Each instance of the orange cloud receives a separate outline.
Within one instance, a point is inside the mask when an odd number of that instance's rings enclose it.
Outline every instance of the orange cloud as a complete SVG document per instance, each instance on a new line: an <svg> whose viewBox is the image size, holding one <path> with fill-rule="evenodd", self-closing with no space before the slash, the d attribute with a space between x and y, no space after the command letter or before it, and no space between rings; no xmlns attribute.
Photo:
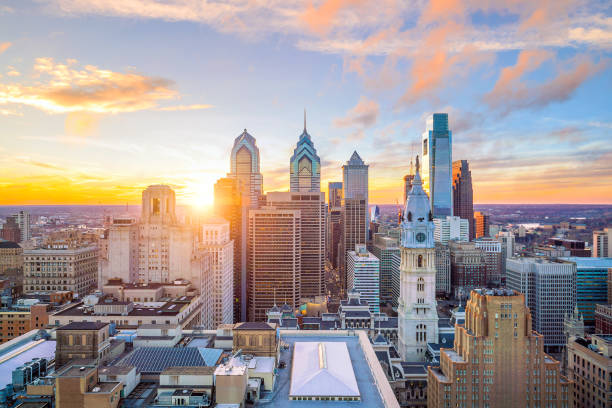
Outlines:
<svg viewBox="0 0 612 408"><path fill-rule="evenodd" d="M325 0L321 6L317 8L315 8L311 1L306 10L301 17L311 30L317 34L324 35L328 33L337 14L344 8L361 3L365 0Z"/></svg>
<svg viewBox="0 0 612 408"><path fill-rule="evenodd" d="M2 42L4 43L0 43L0 54L1 54L7 50L12 44L11 42Z"/></svg>
<svg viewBox="0 0 612 408"><path fill-rule="evenodd" d="M466 12L465 2L461 0L431 0L426 7L421 17L421 22L427 23L441 19L445 19L456 16L462 15Z"/></svg>
<svg viewBox="0 0 612 408"><path fill-rule="evenodd" d="M373 100L369 100L366 96L362 96L356 106L351 109L344 118L335 119L333 124L337 127L361 126L363 128L373 126L377 121L380 109L379 104Z"/></svg>

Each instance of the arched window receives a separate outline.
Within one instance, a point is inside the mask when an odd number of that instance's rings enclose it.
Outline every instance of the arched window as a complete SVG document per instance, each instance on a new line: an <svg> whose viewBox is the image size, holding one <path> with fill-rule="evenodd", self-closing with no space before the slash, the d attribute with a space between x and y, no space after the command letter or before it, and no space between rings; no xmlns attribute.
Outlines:
<svg viewBox="0 0 612 408"><path fill-rule="evenodd" d="M424 279L421 277L419 277L417 281L417 291L422 292L424 291L425 285Z"/></svg>
<svg viewBox="0 0 612 408"><path fill-rule="evenodd" d="M419 268L423 266L423 257L422 255L418 255L417 264L417 265Z"/></svg>

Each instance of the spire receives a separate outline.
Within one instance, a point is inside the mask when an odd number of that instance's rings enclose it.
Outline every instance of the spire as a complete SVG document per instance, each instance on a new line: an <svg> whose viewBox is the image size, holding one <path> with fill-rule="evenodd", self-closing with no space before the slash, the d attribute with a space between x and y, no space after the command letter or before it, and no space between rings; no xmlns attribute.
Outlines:
<svg viewBox="0 0 612 408"><path fill-rule="evenodd" d="M418 154L416 157L416 172L418 173L420 169L419 158Z"/></svg>
<svg viewBox="0 0 612 408"><path fill-rule="evenodd" d="M304 107L304 133L307 133L306 120L306 110Z"/></svg>

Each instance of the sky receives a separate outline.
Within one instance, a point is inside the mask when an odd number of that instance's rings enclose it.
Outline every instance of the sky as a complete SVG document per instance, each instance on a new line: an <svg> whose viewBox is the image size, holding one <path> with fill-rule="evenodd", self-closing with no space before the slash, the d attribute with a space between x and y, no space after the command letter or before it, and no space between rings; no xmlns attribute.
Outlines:
<svg viewBox="0 0 612 408"><path fill-rule="evenodd" d="M141 191L149 184L167 183L176 189L179 203L205 207L213 202L213 183L229 171L229 154L234 140L245 128L257 139L265 192L289 189L289 160L303 127L303 114L307 110L307 126L322 162L322 186L341 179L341 168L355 149L369 166L370 203L391 204L403 200L402 177L408 172L411 158L418 154L427 116L434 112L448 112L453 138L453 160L468 159L471 168L475 203L612 203L612 5L609 1L569 0L442 0L420 1L392 0L228 0L4 0L0 2L0 205L41 204L139 204Z"/></svg>

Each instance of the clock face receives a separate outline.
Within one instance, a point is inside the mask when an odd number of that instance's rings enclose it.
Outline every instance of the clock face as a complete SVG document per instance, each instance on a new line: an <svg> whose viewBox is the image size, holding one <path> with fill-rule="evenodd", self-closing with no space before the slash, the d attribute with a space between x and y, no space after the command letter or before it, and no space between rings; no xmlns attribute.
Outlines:
<svg viewBox="0 0 612 408"><path fill-rule="evenodd" d="M421 243L425 241L426 237L426 235L422 232L420 232L416 234L416 238L417 242Z"/></svg>

